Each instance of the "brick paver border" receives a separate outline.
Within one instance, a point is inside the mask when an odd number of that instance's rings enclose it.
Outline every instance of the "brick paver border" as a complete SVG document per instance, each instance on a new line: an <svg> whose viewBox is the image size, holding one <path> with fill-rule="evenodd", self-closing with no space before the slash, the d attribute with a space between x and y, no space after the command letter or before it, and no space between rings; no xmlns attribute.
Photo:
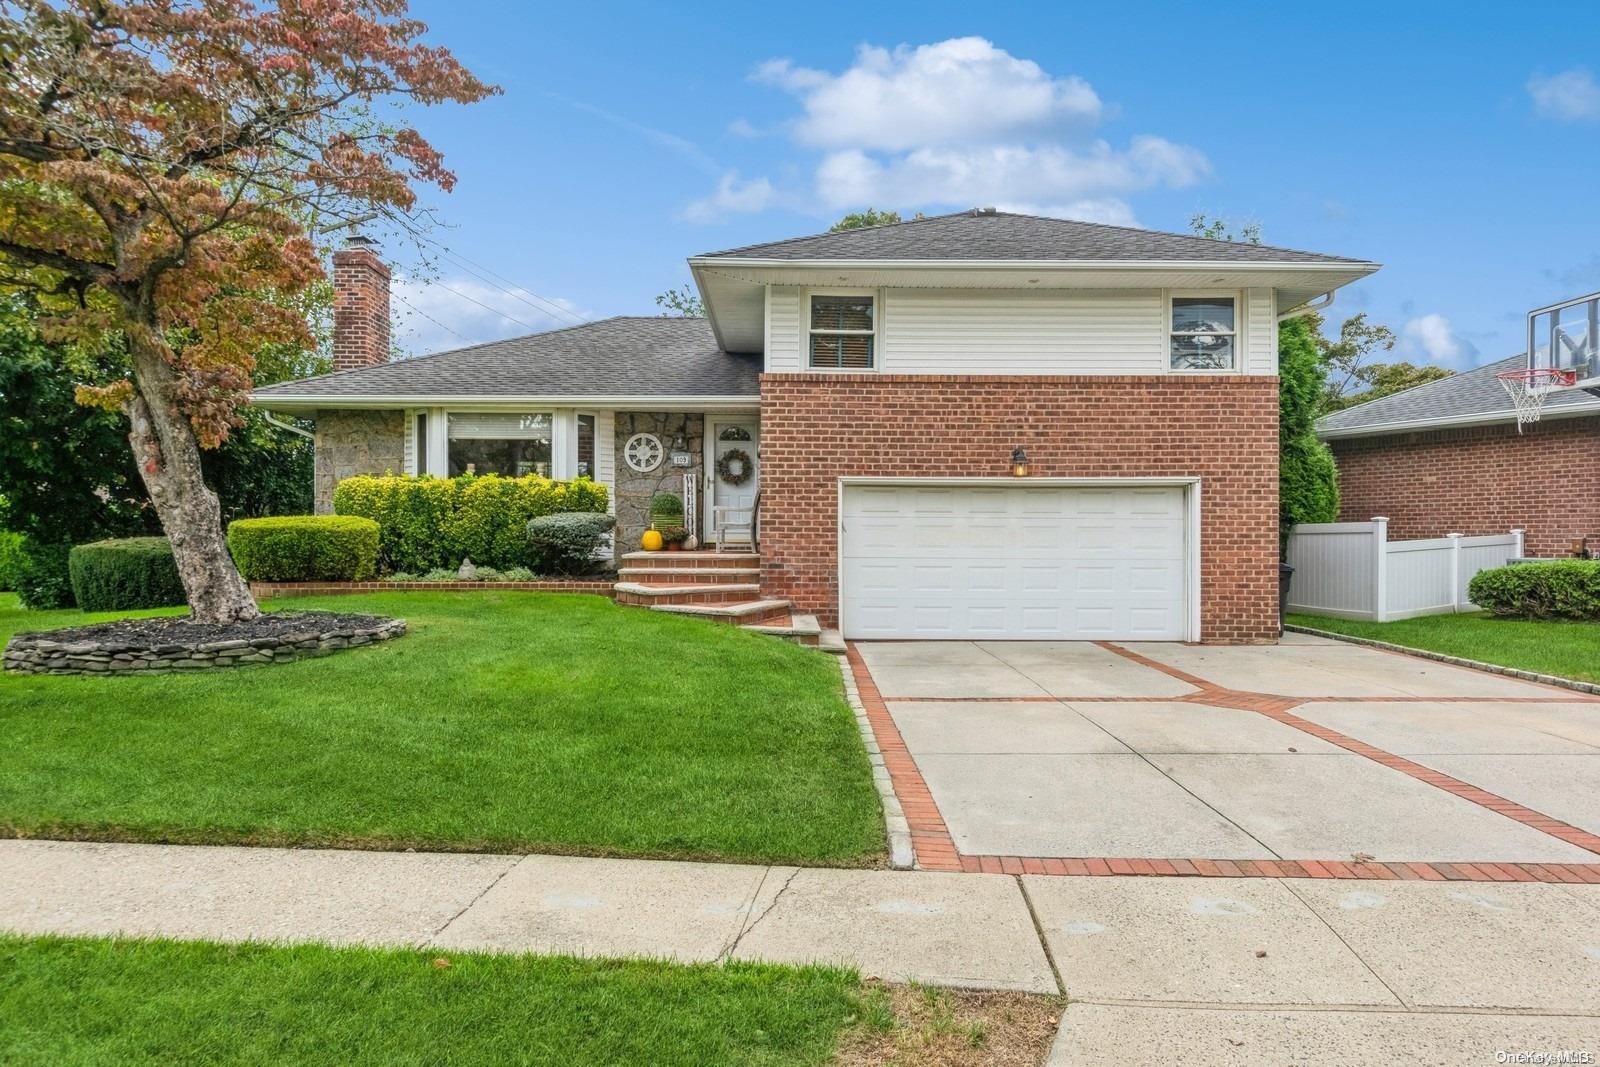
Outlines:
<svg viewBox="0 0 1600 1067"><path fill-rule="evenodd" d="M1196 687L1197 692L1176 697L1065 697L1043 696L959 698L883 697L853 642L847 645L848 660L897 796L907 813L918 868L930 870L1068 876L1260 877L1365 880L1528 882L1600 885L1600 863L1424 862L1186 858L1056 857L962 854L958 850L928 786L888 710L887 702L953 702L976 703L1039 702L1183 702L1234 708L1260 714L1600 856L1600 836L1291 713L1295 707L1315 702L1600 702L1563 692L1548 698L1371 698L1299 697L1231 690L1108 641L1095 643L1109 651Z"/></svg>

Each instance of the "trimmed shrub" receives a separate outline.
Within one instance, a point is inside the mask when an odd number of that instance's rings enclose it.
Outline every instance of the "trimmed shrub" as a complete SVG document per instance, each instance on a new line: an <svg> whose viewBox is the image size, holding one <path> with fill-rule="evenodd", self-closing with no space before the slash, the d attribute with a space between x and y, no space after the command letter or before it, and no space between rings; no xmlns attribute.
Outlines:
<svg viewBox="0 0 1600 1067"><path fill-rule="evenodd" d="M575 575L596 570L596 556L604 538L615 526L615 517L603 513L567 512L532 519L526 526L527 539L539 570L555 575Z"/></svg>
<svg viewBox="0 0 1600 1067"><path fill-rule="evenodd" d="M72 547L68 559L71 588L78 607L84 611L117 611L178 605L187 601L168 539L164 537L136 537L100 541Z"/></svg>
<svg viewBox="0 0 1600 1067"><path fill-rule="evenodd" d="M7 592L16 590L25 558L23 535L8 531L0 531L0 592Z"/></svg>
<svg viewBox="0 0 1600 1067"><path fill-rule="evenodd" d="M1542 619L1600 620L1600 560L1555 560L1548 562L1518 564L1481 571L1469 581L1468 595L1472 602L1495 615Z"/></svg>
<svg viewBox="0 0 1600 1067"><path fill-rule="evenodd" d="M385 570L417 573L456 566L469 557L477 565L500 569L529 565L532 560L526 524L534 518L565 512L603 513L608 505L606 488L585 477L564 483L533 475L515 478L487 475L444 479L409 476L356 476L340 482L333 495L336 513L370 518L380 525L380 560Z"/></svg>
<svg viewBox="0 0 1600 1067"><path fill-rule="evenodd" d="M70 544L43 544L26 538L23 547L23 555L16 579L16 589L22 606L31 610L44 610L71 607L75 604L69 570Z"/></svg>
<svg viewBox="0 0 1600 1067"><path fill-rule="evenodd" d="M242 575L250 581L361 581L374 577L379 553L379 524L371 519L347 516L307 515L234 520L227 531L228 546Z"/></svg>

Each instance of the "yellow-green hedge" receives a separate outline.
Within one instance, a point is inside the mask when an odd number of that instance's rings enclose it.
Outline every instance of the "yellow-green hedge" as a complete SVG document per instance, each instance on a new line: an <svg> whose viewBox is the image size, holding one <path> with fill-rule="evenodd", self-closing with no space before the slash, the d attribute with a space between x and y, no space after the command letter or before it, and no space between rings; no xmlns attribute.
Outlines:
<svg viewBox="0 0 1600 1067"><path fill-rule="evenodd" d="M564 512L606 512L607 489L585 477L567 483L533 475L515 478L486 474L449 479L409 476L355 476L338 483L333 498L335 513L370 518L378 523L381 564L386 570L418 573L438 568L455 568L467 557L477 564L500 569L531 564L526 525L533 518Z"/></svg>
<svg viewBox="0 0 1600 1067"><path fill-rule="evenodd" d="M234 520L227 528L227 545L243 577L251 581L361 581L374 577L378 555L379 526L364 518L323 515L299 515Z"/></svg>

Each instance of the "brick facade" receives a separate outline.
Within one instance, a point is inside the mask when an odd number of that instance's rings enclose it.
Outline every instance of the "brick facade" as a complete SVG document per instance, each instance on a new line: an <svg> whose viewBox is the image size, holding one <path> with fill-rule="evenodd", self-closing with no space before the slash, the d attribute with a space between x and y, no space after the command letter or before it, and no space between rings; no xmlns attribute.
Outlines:
<svg viewBox="0 0 1600 1067"><path fill-rule="evenodd" d="M365 244L353 243L333 254L334 318L333 343L333 371L340 371L386 363L390 357L390 270L372 248Z"/></svg>
<svg viewBox="0 0 1600 1067"><path fill-rule="evenodd" d="M1600 549L1600 417L1545 420L1518 433L1511 424L1329 441L1339 467L1341 521L1364 521L1378 515L1388 516L1391 539L1438 537L1453 532L1469 535L1500 533L1517 526L1526 529L1526 552L1539 556L1570 556L1572 543L1586 536Z"/></svg>
<svg viewBox="0 0 1600 1067"><path fill-rule="evenodd" d="M1012 448L1026 448L1033 477L1198 477L1201 481L1201 613L1203 641L1233 643L1272 640L1277 636L1278 379L1261 376L954 376L800 373L761 376L761 548L763 593L792 599L801 611L817 614L827 625L838 625L837 501L840 476L1009 477Z"/></svg>

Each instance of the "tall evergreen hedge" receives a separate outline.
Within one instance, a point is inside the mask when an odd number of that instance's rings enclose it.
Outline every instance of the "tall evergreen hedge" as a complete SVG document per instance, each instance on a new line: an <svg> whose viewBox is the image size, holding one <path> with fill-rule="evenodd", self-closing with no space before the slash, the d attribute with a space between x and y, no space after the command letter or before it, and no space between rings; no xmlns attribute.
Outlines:
<svg viewBox="0 0 1600 1067"><path fill-rule="evenodd" d="M1301 317L1285 321L1279 328L1280 420L1280 541L1286 543L1289 531L1295 524L1337 521L1339 506L1337 470L1331 450L1315 435L1314 426L1327 374L1308 319Z"/></svg>

